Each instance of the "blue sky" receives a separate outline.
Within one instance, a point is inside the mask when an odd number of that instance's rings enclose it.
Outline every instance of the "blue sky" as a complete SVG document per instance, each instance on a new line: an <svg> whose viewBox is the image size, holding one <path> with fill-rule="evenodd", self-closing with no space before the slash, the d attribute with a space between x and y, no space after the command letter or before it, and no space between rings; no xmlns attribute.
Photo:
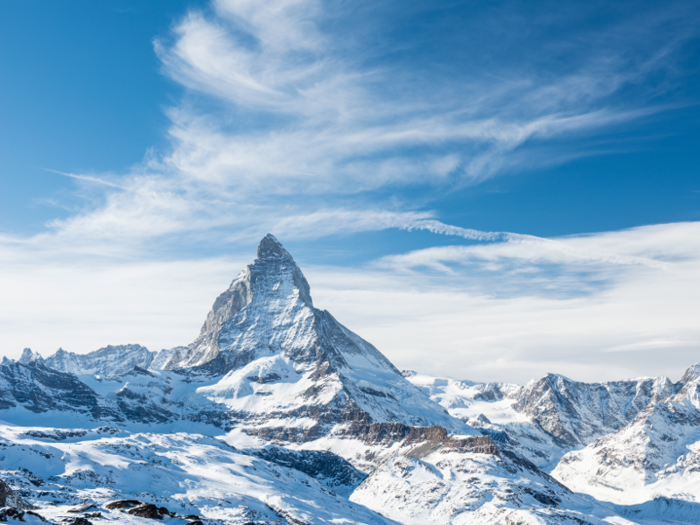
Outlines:
<svg viewBox="0 0 700 525"><path fill-rule="evenodd" d="M317 303L375 344L398 365L467 378L524 381L552 370L585 380L666 373L675 376L700 356L700 328L691 313L700 309L700 163L697 151L700 134L700 8L693 2L364 2L273 0L59 2L7 0L0 5L0 264L7 294L2 307L0 350L12 358L27 345L47 355L59 346L82 353L109 344L139 342L155 349L189 342L214 297L252 256L258 240L270 230L294 254L310 279Z"/></svg>

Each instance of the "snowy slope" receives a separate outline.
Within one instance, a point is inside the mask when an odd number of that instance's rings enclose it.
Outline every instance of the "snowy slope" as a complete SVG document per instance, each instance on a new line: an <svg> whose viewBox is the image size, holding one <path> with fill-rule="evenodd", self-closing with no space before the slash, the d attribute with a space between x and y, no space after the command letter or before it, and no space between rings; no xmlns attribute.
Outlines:
<svg viewBox="0 0 700 525"><path fill-rule="evenodd" d="M700 364L688 369L679 384L662 377L602 383L580 383L552 373L523 387L501 383L478 383L398 371L378 350L313 305L307 280L288 252L269 234L260 244L256 258L217 299L194 343L154 353L138 345L109 346L83 356L61 350L45 359L27 348L17 362L5 358L0 364L0 478L54 521L62 521L69 506L90 499L104 515L93 520L141 523L146 519L103 506L110 499L127 498L165 506L180 513L202 515L208 523L375 523L576 524L700 524ZM183 523L179 517L163 517L170 525Z"/></svg>
<svg viewBox="0 0 700 525"><path fill-rule="evenodd" d="M288 465L283 466L235 449L219 440L197 434L134 434L109 428L94 432L73 432L73 436L63 437L71 432L52 429L28 429L0 425L0 476L43 516L59 522L62 517L71 517L66 510L80 503L93 502L103 518L89 518L95 524L117 522L148 523L152 521L109 510L104 505L111 500L130 499L152 503L183 515L198 515L211 524L224 523L326 523L389 524L393 522L335 493L326 483Z"/></svg>
<svg viewBox="0 0 700 525"><path fill-rule="evenodd" d="M404 447L379 466L355 491L350 499L403 523L421 525L429 523L440 524L531 524L603 524L605 519L622 520L611 506L599 505L593 499L578 496L531 464L516 455L496 447L488 438L467 438L462 445L458 439L440 444L427 443ZM481 439L480 446L470 446L469 441Z"/></svg>

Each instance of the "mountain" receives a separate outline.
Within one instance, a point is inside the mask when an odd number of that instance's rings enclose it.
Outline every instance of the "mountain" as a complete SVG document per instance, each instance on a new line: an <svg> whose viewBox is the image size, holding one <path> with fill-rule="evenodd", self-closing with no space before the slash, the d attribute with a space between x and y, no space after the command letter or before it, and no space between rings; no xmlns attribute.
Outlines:
<svg viewBox="0 0 700 525"><path fill-rule="evenodd" d="M657 403L651 404L638 413L632 421L618 430L596 440L580 451L572 451L563 458L552 474L576 490L590 494L605 500L621 503L641 503L658 496L675 497L681 495L683 499L700 503L700 402L698 394L700 390L700 366L695 365L687 370L679 384L680 389L677 393Z"/></svg>
<svg viewBox="0 0 700 525"><path fill-rule="evenodd" d="M597 383L580 383L556 374L548 374L542 379L528 383L518 394L518 400L513 406L514 410L528 416L562 445L570 448L580 445L586 445L595 439L618 429L631 421L646 407L669 397L678 391L678 387L665 377L632 379L634 380Z"/></svg>
<svg viewBox="0 0 700 525"><path fill-rule="evenodd" d="M311 440L333 431L348 429L356 422L367 423L389 421L411 426L441 425L451 429L469 432L468 427L448 415L446 411L406 380L400 373L377 349L343 326L329 313L313 306L308 282L292 257L273 235L267 235L259 244L256 260L239 274L227 290L217 298L196 340L188 346L169 351L167 361L158 356L156 361L163 370L210 366L224 377L210 386L200 388L197 393L225 406L232 418L232 424L246 427L250 433L269 439L295 442Z"/></svg>
<svg viewBox="0 0 700 525"><path fill-rule="evenodd" d="M63 372L81 375L119 376L127 373L135 367L146 369L150 367L156 354L139 345L132 344L130 345L108 346L87 354L77 354L60 349L54 354L45 360L46 365L56 370Z"/></svg>
<svg viewBox="0 0 700 525"><path fill-rule="evenodd" d="M12 382L23 374L38 378L37 393L51 397L45 386L45 370L55 370L52 393L63 391L61 385L82 392L117 421L143 423L197 422L227 429L234 428L269 441L300 442L312 440L332 432L351 436L375 422L397 422L407 427L437 425L471 434L469 426L454 418L419 389L413 386L377 349L340 324L330 313L314 308L308 282L294 260L274 236L268 235L260 242L256 258L215 301L196 340L188 346L154 353L139 345L108 346L84 356L61 350L43 361L39 355L26 350L20 362L6 369L8 392L16 390ZM17 400L6 394L7 403L18 403L32 411L64 411L87 415L92 414L79 404L45 402L26 405L31 392ZM31 380L20 388L31 388ZM34 366L42 361L45 368Z"/></svg>
<svg viewBox="0 0 700 525"><path fill-rule="evenodd" d="M547 432L531 417L514 409L514 405L519 402L523 386L503 383L481 383L444 377L435 377L410 371L403 371L404 375L411 383L420 388L435 401L448 410L451 415L462 420L480 433L490 437L499 443L506 444L529 461L541 468L546 470L554 467L561 457L571 449L561 446L556 438Z"/></svg>

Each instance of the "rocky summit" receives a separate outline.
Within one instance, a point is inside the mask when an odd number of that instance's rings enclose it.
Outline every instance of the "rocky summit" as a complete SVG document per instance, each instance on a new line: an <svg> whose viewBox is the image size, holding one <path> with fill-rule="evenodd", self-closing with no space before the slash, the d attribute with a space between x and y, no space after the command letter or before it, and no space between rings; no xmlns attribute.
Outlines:
<svg viewBox="0 0 700 525"><path fill-rule="evenodd" d="M61 349L45 358L27 348L18 361L3 359L0 371L0 520L87 524L107 522L148 523L155 520L186 524L297 524L336 523L391 524L615 524L700 523L700 424L699 365L689 368L677 384L665 377L583 384L553 373L524 386L433 377L410 371L400 372L380 351L313 304L310 285L291 255L272 234L260 241L256 257L215 300L198 336L191 344L154 352L136 344L104 347L85 355Z"/></svg>

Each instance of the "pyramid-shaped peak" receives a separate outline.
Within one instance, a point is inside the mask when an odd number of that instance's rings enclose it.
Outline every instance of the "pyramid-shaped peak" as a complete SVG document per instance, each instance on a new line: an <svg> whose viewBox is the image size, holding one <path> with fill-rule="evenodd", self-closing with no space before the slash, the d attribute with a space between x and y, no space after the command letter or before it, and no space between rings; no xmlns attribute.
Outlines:
<svg viewBox="0 0 700 525"><path fill-rule="evenodd" d="M268 233L261 241L257 250L257 259L280 258L284 258L293 261L292 256L284 248L274 235Z"/></svg>

